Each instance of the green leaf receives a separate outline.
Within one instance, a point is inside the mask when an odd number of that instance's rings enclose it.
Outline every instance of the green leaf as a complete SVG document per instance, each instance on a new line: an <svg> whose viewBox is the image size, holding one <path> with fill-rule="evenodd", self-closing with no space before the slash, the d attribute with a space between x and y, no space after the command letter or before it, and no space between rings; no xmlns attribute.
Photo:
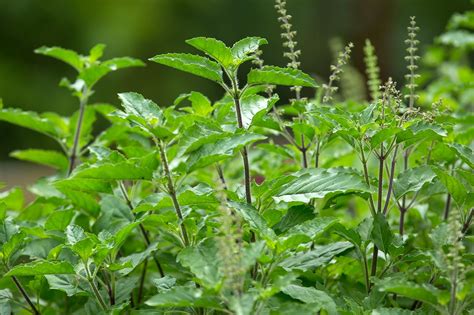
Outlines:
<svg viewBox="0 0 474 315"><path fill-rule="evenodd" d="M67 244L71 246L72 251L79 255L83 261L87 261L92 254L95 243L86 235L84 231L80 226L71 224L67 227L66 232Z"/></svg>
<svg viewBox="0 0 474 315"><path fill-rule="evenodd" d="M112 71L132 67L142 67L146 65L141 60L129 57L117 57L109 60L107 60L101 63L101 66L106 67Z"/></svg>
<svg viewBox="0 0 474 315"><path fill-rule="evenodd" d="M399 143L406 142L406 145L410 145L417 142L429 141L434 140L438 140L442 138L447 136L447 131L440 126L420 121L415 123L411 125L406 129L398 133L397 134L397 142Z"/></svg>
<svg viewBox="0 0 474 315"><path fill-rule="evenodd" d="M268 84L277 85L294 86L317 87L315 80L308 75L297 69L287 68L282 68L274 66L265 66L260 69L252 69L249 73L247 78L249 84Z"/></svg>
<svg viewBox="0 0 474 315"><path fill-rule="evenodd" d="M89 56L89 60L92 64L103 56L103 53L106 47L106 45L104 44L96 44L95 46L90 49Z"/></svg>
<svg viewBox="0 0 474 315"><path fill-rule="evenodd" d="M303 222L302 224L296 225L291 228L286 232L278 237L279 250L283 251L290 248L296 248L300 243L309 242L317 237L321 233L328 229L338 221L334 218L328 217L317 217L313 219Z"/></svg>
<svg viewBox="0 0 474 315"><path fill-rule="evenodd" d="M453 144L448 144L449 147L455 151L457 155L461 158L463 162L470 166L472 168L474 168L474 154L473 150L469 147L456 143L451 143Z"/></svg>
<svg viewBox="0 0 474 315"><path fill-rule="evenodd" d="M189 172L204 167L233 156L240 149L249 144L257 141L266 139L266 137L258 134L237 132L237 133L229 135L227 138L219 140L213 143L207 143L191 153L186 162Z"/></svg>
<svg viewBox="0 0 474 315"><path fill-rule="evenodd" d="M73 210L58 210L50 214L45 223L45 228L49 230L53 230L64 231L66 228L70 223L74 215L74 214Z"/></svg>
<svg viewBox="0 0 474 315"><path fill-rule="evenodd" d="M33 130L52 137L56 138L60 136L59 132L58 132L54 123L48 119L40 116L35 112L27 111L22 111L21 109L9 108L5 108L0 110L0 120L4 121L26 128Z"/></svg>
<svg viewBox="0 0 474 315"><path fill-rule="evenodd" d="M107 163L107 162L89 165L84 164L74 170L73 174L73 178L88 178L97 179L120 180L150 180L154 171L158 164L155 154L150 154L149 156L143 157L141 161L131 159L123 162L113 163ZM150 165L138 164L141 162L145 162L145 158L150 161Z"/></svg>
<svg viewBox="0 0 474 315"><path fill-rule="evenodd" d="M176 278L174 278L168 275L164 275L166 276L160 278L154 279L152 281L155 287L157 288L158 292L165 292L169 290L175 286L176 282Z"/></svg>
<svg viewBox="0 0 474 315"><path fill-rule="evenodd" d="M273 228L278 234L285 232L292 227L300 224L306 221L313 219L315 216L314 211L314 207L306 204L296 205L297 206L290 207L285 215Z"/></svg>
<svg viewBox="0 0 474 315"><path fill-rule="evenodd" d="M360 248L362 244L362 240L361 237L357 231L353 229L348 229L341 224L337 223L333 226L332 230L334 231L334 232L350 242L356 246Z"/></svg>
<svg viewBox="0 0 474 315"><path fill-rule="evenodd" d="M473 33L466 30L453 30L445 33L441 35L438 39L439 42L445 45L450 45L455 47L462 48L472 49L474 46L474 35Z"/></svg>
<svg viewBox="0 0 474 315"><path fill-rule="evenodd" d="M385 253L388 253L391 244L393 239L393 235L389 225L385 217L382 213L377 213L374 219L372 228L371 233L371 237L375 245L381 250Z"/></svg>
<svg viewBox="0 0 474 315"><path fill-rule="evenodd" d="M246 204L246 203L230 201L229 205L234 209L241 215L245 222L247 222L253 230L254 230L263 238L268 241L272 242L276 239L276 235L274 231L270 228L265 220L252 205Z"/></svg>
<svg viewBox="0 0 474 315"><path fill-rule="evenodd" d="M145 130L150 130L156 125L163 122L163 113L161 109L157 104L150 100L146 99L139 93L130 92L128 93L122 93L118 94L127 115L127 119L132 121L139 125Z"/></svg>
<svg viewBox="0 0 474 315"><path fill-rule="evenodd" d="M222 71L219 65L212 61L207 58L196 55L180 53L171 53L167 54L158 55L150 59L150 60L155 62L161 64L186 72L220 83L223 82L222 75Z"/></svg>
<svg viewBox="0 0 474 315"><path fill-rule="evenodd" d="M199 279L201 284L206 288L215 289L221 280L222 276L219 271L218 256L219 258L219 249L214 239L208 239L192 247L187 247L180 252L177 257L177 261L185 267L190 269L193 274Z"/></svg>
<svg viewBox="0 0 474 315"><path fill-rule="evenodd" d="M282 186L273 198L277 202L291 202L295 201L307 203L314 198L322 198L333 195L349 193L369 193L370 190L361 174L355 170L351 169L337 168L331 169L308 169L292 174L293 179Z"/></svg>
<svg viewBox="0 0 474 315"><path fill-rule="evenodd" d="M410 192L416 192L420 190L425 184L432 182L436 175L429 166L421 166L406 170L399 174L397 178L394 181L394 196L398 199Z"/></svg>
<svg viewBox="0 0 474 315"><path fill-rule="evenodd" d="M45 275L46 280L47 279L50 289L63 291L69 296L73 296L77 294L81 294L85 295L87 294L85 289L81 287L75 276L69 275Z"/></svg>
<svg viewBox="0 0 474 315"><path fill-rule="evenodd" d="M307 304L313 304L317 305L321 309L325 309L329 315L338 314L336 305L334 301L326 292L316 289L312 287L305 287L292 284L283 288L282 292L290 296L295 299L299 300Z"/></svg>
<svg viewBox="0 0 474 315"><path fill-rule="evenodd" d="M0 193L0 202L1 202L5 205L7 209L15 210L17 211L22 210L24 203L25 199L23 191L20 187L14 187L9 190Z"/></svg>
<svg viewBox="0 0 474 315"><path fill-rule="evenodd" d="M390 128L385 128L378 131L372 136L370 140L371 148L376 148L381 145L380 144L385 142L387 141L397 134L402 131L402 129L398 127L388 127Z"/></svg>
<svg viewBox="0 0 474 315"><path fill-rule="evenodd" d="M202 289L187 287L175 287L165 292L162 292L152 297L144 303L149 306L160 307L198 307L215 308L220 309L219 300L213 296L208 295L201 290Z"/></svg>
<svg viewBox="0 0 474 315"><path fill-rule="evenodd" d="M253 54L258 51L260 46L268 43L266 39L258 37L249 37L242 39L237 42L232 46L231 51L234 61L238 65L245 61Z"/></svg>
<svg viewBox="0 0 474 315"><path fill-rule="evenodd" d="M137 59L126 57L119 57L104 62L99 64L94 64L86 68L80 72L79 79L83 80L87 87L91 88L103 77L109 73L116 70L125 68L130 67L144 66L143 62Z"/></svg>
<svg viewBox="0 0 474 315"><path fill-rule="evenodd" d="M349 249L353 248L353 244L349 242L335 242L327 245L317 246L312 250L307 252L302 252L294 254L278 264L283 268L288 271L295 270L300 270L304 272L308 270L312 270L318 267L323 266L330 262L334 257L344 252Z"/></svg>
<svg viewBox="0 0 474 315"><path fill-rule="evenodd" d="M18 250L22 247L22 246L28 239L25 233L20 231L20 232L13 235L5 242L4 242L2 247L1 247L5 261L9 261L10 257Z"/></svg>
<svg viewBox="0 0 474 315"><path fill-rule="evenodd" d="M38 275L59 274L74 274L75 272L73 267L70 263L66 262L37 261L29 263L15 266L8 271L5 275L5 277L12 276L34 276Z"/></svg>
<svg viewBox="0 0 474 315"><path fill-rule="evenodd" d="M395 293L400 295L414 300L418 300L432 305L436 305L438 301L439 290L432 286L427 284L421 285L404 279L396 278L386 278L376 282L376 287L379 291Z"/></svg>
<svg viewBox="0 0 474 315"><path fill-rule="evenodd" d="M68 178L54 182L54 186L60 190L66 189L69 190L73 190L94 193L112 193L112 190L110 182L101 179L87 178Z"/></svg>
<svg viewBox="0 0 474 315"><path fill-rule="evenodd" d="M157 249L157 243L153 243L145 249L145 250L141 252L128 255L129 256L121 257L118 262L126 267L119 269L118 273L123 276L127 275L130 273L146 259L152 256L153 254Z"/></svg>
<svg viewBox="0 0 474 315"><path fill-rule="evenodd" d="M255 95L250 95L242 98L240 102L242 118L242 123L244 128L248 129L252 124L254 120L259 118L271 109L272 106L278 101L278 97L274 96L268 99L259 95L253 94Z"/></svg>
<svg viewBox="0 0 474 315"><path fill-rule="evenodd" d="M59 47L49 47L43 46L35 50L35 53L44 55L52 57L60 60L72 66L79 72L83 69L83 63L82 59L80 55L74 51L66 49Z"/></svg>
<svg viewBox="0 0 474 315"><path fill-rule="evenodd" d="M467 196L467 192L466 188L461 181L460 181L455 177L451 175L447 172L440 168L432 165L432 169L436 174L436 175L442 184L444 185L455 201L461 204L465 201Z"/></svg>
<svg viewBox="0 0 474 315"><path fill-rule="evenodd" d="M207 116L213 111L213 108L211 103L209 99L201 93L192 91L188 97L191 102L194 113L200 116L206 117Z"/></svg>
<svg viewBox="0 0 474 315"><path fill-rule="evenodd" d="M205 53L214 59L222 65L222 66L227 68L229 66L233 63L233 56L230 48L225 45L226 44L221 41L213 38L198 37L187 40L186 39L186 43Z"/></svg>
<svg viewBox="0 0 474 315"><path fill-rule="evenodd" d="M31 149L26 150L20 150L14 151L9 155L20 160L32 162L53 167L58 169L63 170L67 169L69 162L67 158L63 153L56 151L51 150Z"/></svg>

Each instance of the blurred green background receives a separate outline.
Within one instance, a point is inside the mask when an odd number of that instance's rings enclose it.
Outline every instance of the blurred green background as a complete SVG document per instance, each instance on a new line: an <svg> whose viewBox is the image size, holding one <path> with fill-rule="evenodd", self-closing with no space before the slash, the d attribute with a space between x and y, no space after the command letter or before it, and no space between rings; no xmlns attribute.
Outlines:
<svg viewBox="0 0 474 315"><path fill-rule="evenodd" d="M77 100L65 89L57 86L63 76L73 79L74 71L59 61L33 54L33 50L41 45L66 47L86 54L95 43L107 44L105 58L128 55L145 60L159 53L170 52L193 52L192 48L185 44L183 40L197 36L217 37L229 44L245 36L260 36L269 39L269 44L264 49L264 58L267 64L283 65L287 62L282 57L280 30L272 0L25 0L0 0L0 95L6 106L19 107L26 110L43 111L55 111L67 116L77 109ZM431 44L433 37L442 32L449 17L455 12L460 12L472 7L468 0L288 0L288 9L292 17L302 55L302 67L305 72L323 78L327 77L332 58L328 43L331 38L337 37L355 44L352 62L363 72L362 46L365 38L370 38L375 46L379 57L383 78L391 76L401 83L405 69L404 63L406 28L410 15L415 15L420 28L421 47ZM197 90L204 93L214 100L221 96L220 88L212 82L154 64L149 63L146 68L133 68L110 74L97 85L91 102L106 102L117 104L117 92L136 91L166 107L181 93ZM0 121L0 160L9 160L8 153L14 149L54 147L53 143L46 138L24 129Z"/></svg>

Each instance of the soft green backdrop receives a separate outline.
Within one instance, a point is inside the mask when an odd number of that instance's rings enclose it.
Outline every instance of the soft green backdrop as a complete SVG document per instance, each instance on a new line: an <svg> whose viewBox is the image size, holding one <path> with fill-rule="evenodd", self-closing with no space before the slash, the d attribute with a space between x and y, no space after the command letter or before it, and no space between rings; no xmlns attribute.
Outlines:
<svg viewBox="0 0 474 315"><path fill-rule="evenodd" d="M188 38L199 36L215 37L223 40L229 44L245 36L254 35L267 38L270 44L265 47L264 58L269 63L280 65L286 63L281 55L281 43L275 9L271 0L16 0L0 0L0 95L6 106L13 106L36 111L56 111L67 116L78 107L75 99L66 90L57 86L63 75L72 78L74 72L61 62L33 54L34 49L43 45L56 45L84 52L97 43L103 43L108 46L105 57L129 55L145 60L158 53L192 51L183 41ZM337 36L356 45L352 62L362 70L362 45L366 37L371 38L377 49L382 70L382 77L392 76L398 81L402 80L404 72L404 40L409 16L415 15L421 28L420 37L422 47L431 43L434 37L442 31L450 15L471 7L468 0L288 0L288 8L292 15L302 55L303 70L311 74L322 77L327 76L332 58L328 46L329 39ZM136 91L164 106L171 103L178 94L192 90L199 90L213 99L219 98L220 89L208 81L193 78L189 75L153 64L148 64L147 68L134 68L109 75L96 88L97 92L91 101L117 103L116 92ZM50 147L54 145L47 139L29 131L0 122L0 160L8 159L8 151L30 147Z"/></svg>

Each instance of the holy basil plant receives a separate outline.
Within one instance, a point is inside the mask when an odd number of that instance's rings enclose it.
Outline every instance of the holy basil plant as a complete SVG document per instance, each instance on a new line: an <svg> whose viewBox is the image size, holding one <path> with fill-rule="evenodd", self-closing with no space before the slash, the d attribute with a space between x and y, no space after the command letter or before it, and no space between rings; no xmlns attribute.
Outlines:
<svg viewBox="0 0 474 315"><path fill-rule="evenodd" d="M436 314L471 314L474 305L473 240L471 230L474 203L472 83L474 76L467 57L473 46L458 33L472 31L473 12L454 16L446 33L437 39L423 60L426 79L419 79L418 28L413 17L408 27L406 80L401 84L380 78L374 46L367 40L364 48L368 84L349 61L354 45L333 41L335 64L330 66L331 75L327 81L302 72L295 34L283 0L275 1L281 24L286 67L265 65L261 49L268 43L261 37L247 37L229 46L214 38L198 37L185 41L201 54L167 53L149 58L155 64L150 71L166 66L185 72L183 79L208 79L222 88L222 98L213 101L196 90L179 95L173 104L160 105L136 92L119 92L117 105L90 102L97 82L106 74L122 68L145 65L141 60L125 57L101 61L104 45L96 45L87 56L59 47L41 47L35 52L64 61L77 71L77 79L60 81L79 101L78 110L67 118L51 112L37 113L9 107L0 107L0 120L34 130L57 141L57 151L37 148L11 152L11 157L57 169L56 174L41 178L27 188L35 199L27 203L23 188L16 187L0 192L0 314ZM290 87L291 99L282 101L275 92ZM99 118L109 121L108 128L97 130L95 122Z"/></svg>

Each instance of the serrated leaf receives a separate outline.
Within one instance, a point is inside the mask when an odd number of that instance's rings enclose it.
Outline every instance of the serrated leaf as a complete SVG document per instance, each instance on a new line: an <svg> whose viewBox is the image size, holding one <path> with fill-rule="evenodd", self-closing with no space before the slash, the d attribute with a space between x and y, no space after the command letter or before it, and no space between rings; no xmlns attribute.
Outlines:
<svg viewBox="0 0 474 315"><path fill-rule="evenodd" d="M385 128L378 131L372 136L370 140L371 148L375 148L379 146L380 146L381 143L385 142L390 139L397 134L402 131L402 129L398 127L388 127L390 128Z"/></svg>
<svg viewBox="0 0 474 315"><path fill-rule="evenodd" d="M394 196L398 199L408 193L413 192L419 191L424 185L431 182L436 176L429 166L422 166L418 167L412 168L402 172L398 176L394 181Z"/></svg>
<svg viewBox="0 0 474 315"><path fill-rule="evenodd" d="M54 212L50 214L45 223L45 229L52 230L64 231L66 228L70 223L74 215L74 214L73 210L60 210L58 211L54 211Z"/></svg>
<svg viewBox="0 0 474 315"><path fill-rule="evenodd" d="M93 87L100 79L109 73L116 70L131 67L144 66L145 64L140 60L128 57L120 57L105 61L99 64L94 64L84 69L80 72L79 79L83 81L89 88Z"/></svg>
<svg viewBox="0 0 474 315"><path fill-rule="evenodd" d="M5 275L5 277L12 276L31 276L53 274L74 274L75 272L73 267L70 263L66 262L37 261L29 263L15 266L8 271Z"/></svg>
<svg viewBox="0 0 474 315"><path fill-rule="evenodd" d="M392 245L393 235L389 225L384 215L379 212L374 218L373 224L371 232L371 237L375 245L381 250L385 253L388 253L391 243Z"/></svg>
<svg viewBox="0 0 474 315"><path fill-rule="evenodd" d="M32 162L48 166L59 169L59 170L63 170L67 169L69 162L67 158L63 153L56 151L51 150L31 149L26 150L20 150L14 151L9 155L20 160Z"/></svg>
<svg viewBox="0 0 474 315"><path fill-rule="evenodd" d="M253 54L258 50L260 46L268 43L266 39L258 37L248 37L243 39L242 39L237 42L232 46L231 51L233 57L239 64L246 60L249 56Z"/></svg>
<svg viewBox="0 0 474 315"><path fill-rule="evenodd" d="M304 303L317 305L320 309L324 309L330 315L334 315L338 314L336 305L333 299L325 292L317 289L313 287L306 287L295 285L288 285L282 289L282 292L290 296L295 299L302 301Z"/></svg>
<svg viewBox="0 0 474 315"><path fill-rule="evenodd" d="M461 181L460 181L455 177L449 174L445 171L439 167L433 166L432 165L432 169L440 181L452 196L454 200L460 204L462 204L466 199L468 192L466 188Z"/></svg>
<svg viewBox="0 0 474 315"><path fill-rule="evenodd" d="M67 275L45 275L46 280L47 279L50 289L59 290L65 292L69 296L73 296L77 294L82 294L86 295L87 293L84 288L81 287L75 276Z"/></svg>
<svg viewBox="0 0 474 315"><path fill-rule="evenodd" d="M274 231L270 228L265 220L252 205L246 204L246 203L230 201L229 205L234 209L241 215L245 222L247 222L253 230L255 230L260 236L266 240L270 241L274 241L276 239L276 235Z"/></svg>
<svg viewBox="0 0 474 315"><path fill-rule="evenodd" d="M215 289L221 280L222 276L219 271L218 256L219 258L219 249L214 239L208 239L192 247L187 247L180 252L177 257L177 261L185 267L190 269L193 274L200 280L201 285L210 289Z"/></svg>
<svg viewBox="0 0 474 315"><path fill-rule="evenodd" d="M127 115L127 119L132 121L139 125L146 130L150 130L156 125L163 122L163 113L161 109L157 104L150 100L145 98L139 93L130 92L128 93L122 93L118 94Z"/></svg>
<svg viewBox="0 0 474 315"><path fill-rule="evenodd" d="M62 61L72 66L79 72L83 69L83 63L82 59L80 55L74 51L66 49L59 47L49 47L43 46L35 50L35 53L44 55L52 57Z"/></svg>
<svg viewBox="0 0 474 315"><path fill-rule="evenodd" d="M282 68L274 66L265 66L260 69L252 69L249 73L247 78L248 84L267 84L276 85L295 86L316 87L317 85L314 79L308 75L301 71L297 69L287 68Z"/></svg>
<svg viewBox="0 0 474 315"><path fill-rule="evenodd" d="M155 252L157 248L157 243L153 243L144 250L144 251L128 255L129 256L122 257L119 259L119 263L126 267L119 269L118 273L123 276L127 275L130 273L146 259L150 257Z"/></svg>
<svg viewBox="0 0 474 315"><path fill-rule="evenodd" d="M336 242L327 245L317 246L312 250L307 252L303 252L297 253L285 259L278 264L287 271L296 270L300 270L304 272L322 266L326 264L330 261L336 256L340 254L353 247L353 245L349 242Z"/></svg>
<svg viewBox="0 0 474 315"><path fill-rule="evenodd" d="M273 197L276 202L290 202L295 201L307 203L314 198L323 198L327 196L345 193L368 193L371 191L360 173L352 169L334 168L332 169L308 169L292 174L293 179L289 182L283 185Z"/></svg>
<svg viewBox="0 0 474 315"><path fill-rule="evenodd" d="M200 50L208 55L214 59L218 62L224 67L230 66L233 62L233 56L230 48L225 45L222 41L212 38L201 37L198 37L187 40L186 39L186 43Z"/></svg>
<svg viewBox="0 0 474 315"><path fill-rule="evenodd" d="M270 98L266 98L256 94L243 97L240 101L241 110L242 118L242 124L244 128L248 129L252 124L255 118L257 119L270 110L273 105L279 100L277 96Z"/></svg>
<svg viewBox="0 0 474 315"><path fill-rule="evenodd" d="M448 144L448 148L449 147L455 151L458 156L462 159L462 161L468 165L472 168L474 168L474 152L470 147L466 146L456 143L451 143L453 144Z"/></svg>
<svg viewBox="0 0 474 315"><path fill-rule="evenodd" d="M73 178L88 178L97 179L120 180L150 180L154 171L158 164L158 162L154 154L147 157L152 163L148 165L139 164L140 161L128 160L124 162L114 163L107 163L107 162L90 165L86 165L84 164L77 168L73 173ZM142 157L142 162L145 160Z"/></svg>
<svg viewBox="0 0 474 315"><path fill-rule="evenodd" d="M86 192L95 193L111 193L112 191L111 185L109 181L104 180L100 179L88 178L70 178L61 180L54 182L54 186L60 190L62 189L66 189Z"/></svg>
<svg viewBox="0 0 474 315"><path fill-rule="evenodd" d="M291 228L286 232L278 237L279 250L283 251L290 248L295 248L301 243L308 242L312 240L317 237L320 233L324 232L337 222L336 218L326 217L318 217L304 222Z"/></svg>
<svg viewBox="0 0 474 315"><path fill-rule="evenodd" d="M314 211L314 207L306 204L298 205L289 208L284 217L272 228L279 234L284 233L289 229L294 226L302 223L315 217Z"/></svg>
<svg viewBox="0 0 474 315"><path fill-rule="evenodd" d="M223 82L222 75L222 71L219 65L212 61L207 58L196 55L180 53L171 53L167 54L158 55L149 59L155 62L161 64L186 72L220 83Z"/></svg>
<svg viewBox="0 0 474 315"><path fill-rule="evenodd" d="M432 305L436 305L438 301L437 297L438 293L437 289L431 286L427 285L420 285L410 281L404 279L394 278L386 278L376 282L376 287L379 291L395 293L400 295L414 300L418 300Z"/></svg>
<svg viewBox="0 0 474 315"><path fill-rule="evenodd" d="M197 307L220 308L219 300L215 297L204 293L201 289L188 287L175 287L165 292L162 292L159 294L152 297L144 303L149 306L160 307Z"/></svg>
<svg viewBox="0 0 474 315"><path fill-rule="evenodd" d="M260 140L264 140L266 137L258 134L250 133L243 133L239 132L229 135L227 138L221 139L213 143L206 143L191 153L186 162L189 172L204 167L233 156L239 150L243 147L249 144Z"/></svg>
<svg viewBox="0 0 474 315"><path fill-rule="evenodd" d="M26 128L33 130L52 137L56 138L60 136L56 128L54 123L48 119L44 118L40 116L35 112L29 111L22 111L21 109L11 108L5 108L0 110L0 120L4 121Z"/></svg>

